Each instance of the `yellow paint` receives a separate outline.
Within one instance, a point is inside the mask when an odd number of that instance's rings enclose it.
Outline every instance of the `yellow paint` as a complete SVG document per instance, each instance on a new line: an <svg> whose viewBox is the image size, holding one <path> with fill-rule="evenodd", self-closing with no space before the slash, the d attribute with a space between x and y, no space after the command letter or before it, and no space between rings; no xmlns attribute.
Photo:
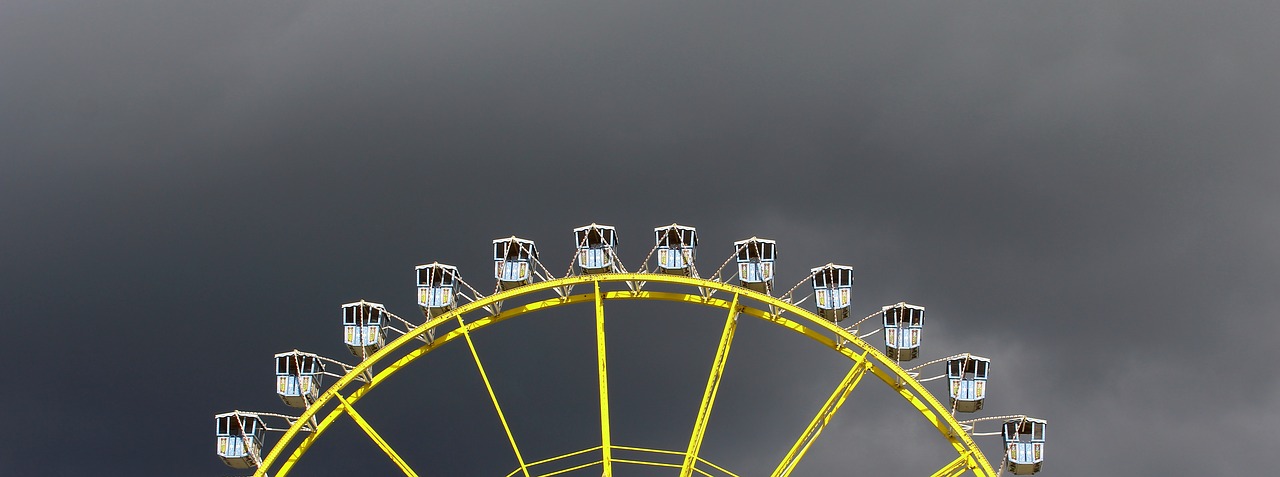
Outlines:
<svg viewBox="0 0 1280 477"><path fill-rule="evenodd" d="M694 427L681 469L680 477L690 477L694 469L698 456L712 408L715 400L736 327L737 323L739 295L735 294L733 298L712 365L710 373L695 421Z"/></svg>
<svg viewBox="0 0 1280 477"><path fill-rule="evenodd" d="M368 423L339 393L336 397L340 402L340 408L345 411L370 438L401 470L408 477L419 477Z"/></svg>
<svg viewBox="0 0 1280 477"><path fill-rule="evenodd" d="M601 438L603 477L612 477L612 450L609 411L606 340L604 321L605 317L602 296L599 282L595 282L593 298L595 307L599 396L599 407L601 427Z"/></svg>
<svg viewBox="0 0 1280 477"><path fill-rule="evenodd" d="M466 325L459 314L457 317L460 329L467 343L475 362L480 375L493 404L495 411L508 438L516 458L525 477L530 477L528 470L514 438L513 434L497 399L491 383L483 366Z"/></svg>
<svg viewBox="0 0 1280 477"><path fill-rule="evenodd" d="M395 359L347 396L349 402L354 403L400 370L433 350L458 338L464 330L472 331L522 315L570 304L595 301L594 293L538 300L471 321L464 328L451 331L431 342L415 348L408 345L429 330L457 317L478 311L497 302L577 285L642 281L691 287L694 293L612 291L601 293L601 300L654 300L680 302L729 309L730 301L704 297L696 292L700 289L730 293L764 304L764 309L742 306L741 312L803 335L843 355L857 364L865 361L871 374L895 391L928 422L937 429L958 455L969 453L974 475L994 477L996 473L969 436L950 414L949 410L892 360L874 347L845 330L793 304L735 285L699 278L662 274L611 273L586 276L575 276L535 283L505 291L462 305L395 339L360 363L319 396L315 401L281 437L255 472L254 476L285 476L317 438L343 413L342 409L330 409L329 414L315 426L315 430L295 445L293 440L331 400L342 398L339 393L356 383L357 379L385 360ZM768 312L768 307L795 316L796 321ZM274 473L270 471L286 452L291 452ZM400 356L394 359L391 354L399 352Z"/></svg>

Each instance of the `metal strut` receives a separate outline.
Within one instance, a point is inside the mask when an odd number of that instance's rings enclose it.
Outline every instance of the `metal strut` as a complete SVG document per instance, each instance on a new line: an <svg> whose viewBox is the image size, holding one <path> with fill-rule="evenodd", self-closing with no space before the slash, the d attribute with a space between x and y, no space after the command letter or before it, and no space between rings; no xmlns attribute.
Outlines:
<svg viewBox="0 0 1280 477"><path fill-rule="evenodd" d="M598 369L599 402L601 429L601 441L603 477L612 477L612 450L609 412L606 340L605 336L603 299L601 293L600 284L597 280L594 284L594 296L596 320L597 358Z"/></svg>
<svg viewBox="0 0 1280 477"><path fill-rule="evenodd" d="M977 467L976 463L972 462L972 451L967 451L960 454L957 458L950 462L932 475L932 477L954 477L959 476L969 470Z"/></svg>
<svg viewBox="0 0 1280 477"><path fill-rule="evenodd" d="M419 477L386 442L350 404L340 393L334 395L339 401L342 408L371 439L400 469L407 477Z"/></svg>
<svg viewBox="0 0 1280 477"><path fill-rule="evenodd" d="M863 353L857 363L853 366L816 415L771 475L773 477L784 477L790 475L810 447L846 400L850 393L858 384L870 366L866 358L869 351Z"/></svg>
<svg viewBox="0 0 1280 477"><path fill-rule="evenodd" d="M468 331L466 324L459 315L457 319L465 339L472 354L478 370L494 406L496 413L499 418L511 445L516 458L525 477L530 477L526 464L522 457L511 430L499 404L492 386L479 357L473 341Z"/></svg>
<svg viewBox="0 0 1280 477"><path fill-rule="evenodd" d="M714 404L729 351L736 328L739 311L738 303L739 295L735 294L730 305L728 317L725 323L701 402L687 451L681 468L680 477L691 477L698 456L712 408Z"/></svg>

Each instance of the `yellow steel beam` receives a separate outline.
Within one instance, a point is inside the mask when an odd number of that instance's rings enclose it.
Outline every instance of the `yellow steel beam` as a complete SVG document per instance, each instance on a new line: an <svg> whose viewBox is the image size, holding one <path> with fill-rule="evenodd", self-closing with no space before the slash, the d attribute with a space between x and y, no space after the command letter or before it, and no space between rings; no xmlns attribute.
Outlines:
<svg viewBox="0 0 1280 477"><path fill-rule="evenodd" d="M940 403L903 369L872 345L810 312L785 301L735 285L699 278L643 273L617 273L586 276L574 276L531 284L488 296L441 315L397 338L361 362L318 397L280 438L255 472L255 477L265 476L286 451L292 448L292 453L281 464L275 476L283 477L342 411L336 408L294 447L291 443L318 412L326 408L335 395L356 383L356 379L396 353L430 330L460 316L482 310L496 302L556 289L589 283L643 281L693 287L699 289L738 294L777 310L777 314L757 308L742 307L742 313L770 322L805 336L858 363L863 357L853 350L864 351L871 373L894 390L941 433L958 454L972 450L971 460L977 464L972 470L976 476L995 477L995 471L968 434L950 414L949 408ZM399 370L438 347L460 337L463 330L452 330L443 337L403 354L350 395L351 403L371 391ZM539 300L472 321L464 329L472 331L522 315L561 306L595 300L592 293ZM691 293L617 291L603 293L603 300L663 300L728 309L730 302ZM794 314L800 322L781 317L782 312ZM837 336L843 343L831 338L828 333Z"/></svg>
<svg viewBox="0 0 1280 477"><path fill-rule="evenodd" d="M604 323L605 316L602 296L599 282L594 282L594 293L595 315L599 393L599 406L601 430L601 441L603 477L612 477L612 451L610 421L606 342Z"/></svg>
<svg viewBox="0 0 1280 477"><path fill-rule="evenodd" d="M407 464L368 423L351 405L340 393L335 397L340 401L340 406L370 438L400 469L407 477L419 477Z"/></svg>
<svg viewBox="0 0 1280 477"><path fill-rule="evenodd" d="M976 466L972 458L972 452L964 452L932 475L932 477L955 477L961 475L966 471Z"/></svg>
<svg viewBox="0 0 1280 477"><path fill-rule="evenodd" d="M680 477L691 477L696 463L709 418L719 387L737 323L739 295L735 294L730 305L728 316L721 335L701 402L687 450L681 468Z"/></svg>
<svg viewBox="0 0 1280 477"><path fill-rule="evenodd" d="M785 477L791 473L810 447L816 440L835 414L843 404L853 389L857 386L867 369L866 353L864 351L863 358L854 365L835 389L804 431L778 465L771 475L775 477Z"/></svg>
<svg viewBox="0 0 1280 477"><path fill-rule="evenodd" d="M496 413L507 436L521 470L525 477L530 477L527 467L514 438L513 434L497 399L490 381L480 359L466 324L460 315L457 318L459 326L471 352L480 375L493 404Z"/></svg>
<svg viewBox="0 0 1280 477"><path fill-rule="evenodd" d="M540 475L539 477L550 477L594 466L603 462L601 461L596 461L574 466L564 469Z"/></svg>

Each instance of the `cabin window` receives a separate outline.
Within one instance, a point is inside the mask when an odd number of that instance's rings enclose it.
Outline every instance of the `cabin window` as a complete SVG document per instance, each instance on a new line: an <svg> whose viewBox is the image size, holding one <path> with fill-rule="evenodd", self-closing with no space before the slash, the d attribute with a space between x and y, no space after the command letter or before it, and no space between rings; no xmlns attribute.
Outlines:
<svg viewBox="0 0 1280 477"><path fill-rule="evenodd" d="M986 379L987 375L988 362L984 361L978 361L976 366L975 377Z"/></svg>
<svg viewBox="0 0 1280 477"><path fill-rule="evenodd" d="M744 244L739 251L738 258L741 260L773 260L773 244L765 242L752 241Z"/></svg>
<svg viewBox="0 0 1280 477"><path fill-rule="evenodd" d="M217 420L217 431L219 435L229 435L229 421L230 419L226 417L222 417Z"/></svg>
<svg viewBox="0 0 1280 477"><path fill-rule="evenodd" d="M579 231L577 235L579 245L585 245L592 248L599 247L603 245L611 245L613 242L613 230L591 228L590 229Z"/></svg>
<svg viewBox="0 0 1280 477"><path fill-rule="evenodd" d="M282 374L286 373L288 368L287 364L288 356L281 356L277 358L277 365L276 374Z"/></svg>
<svg viewBox="0 0 1280 477"><path fill-rule="evenodd" d="M899 309L895 308L891 308L891 309L884 311L885 317L885 325L887 326L896 327L898 324L898 319Z"/></svg>
<svg viewBox="0 0 1280 477"><path fill-rule="evenodd" d="M1044 424L1039 423L1035 423L1033 426L1033 432L1032 439L1038 441L1044 439Z"/></svg>
<svg viewBox="0 0 1280 477"><path fill-rule="evenodd" d="M430 284L430 268L419 268L417 271L418 278L417 280L420 286L426 286Z"/></svg>

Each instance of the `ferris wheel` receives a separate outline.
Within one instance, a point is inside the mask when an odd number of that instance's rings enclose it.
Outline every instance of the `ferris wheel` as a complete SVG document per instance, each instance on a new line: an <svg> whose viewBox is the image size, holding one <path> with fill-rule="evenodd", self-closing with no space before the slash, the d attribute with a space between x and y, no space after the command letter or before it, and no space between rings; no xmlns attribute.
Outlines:
<svg viewBox="0 0 1280 477"><path fill-rule="evenodd" d="M921 422L937 431L932 443L955 457L934 471L933 476L1033 474L1042 470L1047 422L1021 414L959 420L956 416L984 410L992 360L967 353L953 354L909 368L903 364L920 359L926 308L903 302L887 305L857 321L850 320L853 267L833 264L812 268L809 275L784 293L775 293L776 241L756 237L734 242L731 255L704 279L696 266L698 230L677 224L654 228L654 242L638 271L627 271L618 255L618 233L613 226L592 224L574 229L575 253L567 272L557 277L542 263L535 242L513 236L492 241L494 292L485 295L468 284L454 266L434 262L415 267L418 306L423 320L401 318L381 304L362 300L341 305L343 341L357 362L353 364L296 349L275 355L276 393L285 405L301 410L299 415L239 410L215 415L217 455L231 468L252 469L255 476L286 476L312 447L339 419L350 419L407 477L420 475L360 412L358 403L413 362L430 363L429 353L458 340L466 345L500 423L516 466L506 477L613 474L615 468L643 466L671 469L683 476L791 476L865 376L885 386ZM514 319L578 304L593 305L598 396L598 445L565 450L559 455L531 455L522 449L471 335ZM606 304L651 300L720 311L724 322L687 444L678 449L647 448L616 442L610 420L619 411L610 407L609 355L606 328ZM848 370L787 450L780 449L773 468L727 470L701 451L738 325L746 317L807 338L844 363ZM998 435L1004 447L994 468L973 438ZM926 382L946 379L946 404L926 390ZM999 423L996 431L978 432L977 426L989 422ZM921 377L926 369L941 368L938 376ZM267 432L280 433L272 445L266 441ZM802 306L812 297L812 308Z"/></svg>

